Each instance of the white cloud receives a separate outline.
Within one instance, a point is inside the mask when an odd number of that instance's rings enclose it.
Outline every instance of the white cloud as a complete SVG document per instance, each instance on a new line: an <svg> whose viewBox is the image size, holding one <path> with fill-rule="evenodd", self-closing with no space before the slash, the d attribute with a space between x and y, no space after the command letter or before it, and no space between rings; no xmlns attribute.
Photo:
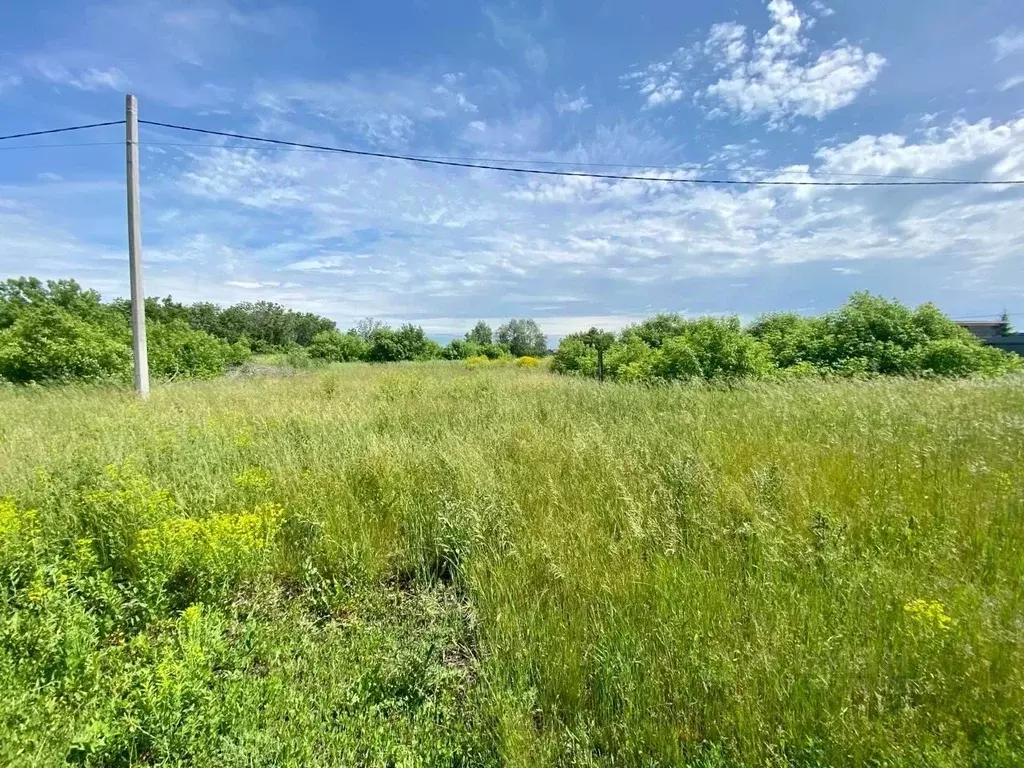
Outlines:
<svg viewBox="0 0 1024 768"><path fill-rule="evenodd" d="M709 116L733 112L744 118L766 117L770 127L778 127L795 116L820 118L851 103L861 91L876 79L885 63L884 57L843 41L815 56L809 55L810 41L802 35L803 19L789 0L768 0L767 7L773 23L768 31L748 45L746 27L730 22L713 24L704 43L680 47L671 57L625 75L621 80L644 95L647 108L663 106L680 101L689 90L710 104ZM698 64L708 64L716 71L724 70L728 73L701 87L701 69Z"/></svg>
<svg viewBox="0 0 1024 768"><path fill-rule="evenodd" d="M569 95L564 89L560 89L555 93L554 102L556 111L560 114L569 113L581 113L588 109L592 106L581 87L574 97Z"/></svg>
<svg viewBox="0 0 1024 768"><path fill-rule="evenodd" d="M619 78L627 87L636 87L639 93L645 97L645 108L653 108L678 102L685 94L686 73L693 67L699 51L697 46L685 46L677 49L668 59L653 62L642 69L630 72Z"/></svg>
<svg viewBox="0 0 1024 768"><path fill-rule="evenodd" d="M849 105L864 88L875 80L886 62L880 54L866 52L859 47L842 42L812 58L803 56L810 44L801 34L802 18L789 0L769 0L768 9L774 25L757 40L750 56L735 66L731 73L706 88L703 95L725 108L738 113L745 118L766 117L772 126L777 126L796 115L820 119L831 112ZM726 51L722 59L726 64L738 62L733 52Z"/></svg>
<svg viewBox="0 0 1024 768"><path fill-rule="evenodd" d="M427 75L401 75L385 72L355 73L339 81L320 81L298 80L262 83L257 89L253 99L254 105L281 116L313 114L330 122L358 132L371 142L389 144L410 140L424 125L455 119L478 112L479 108L458 85L462 78L448 73L441 76L442 84Z"/></svg>
<svg viewBox="0 0 1024 768"><path fill-rule="evenodd" d="M705 46L707 53L720 61L724 65L737 63L743 58L747 50L746 37L746 28L742 25L729 22L712 25Z"/></svg>
<svg viewBox="0 0 1024 768"><path fill-rule="evenodd" d="M835 11L831 8L827 6L819 0L813 0L810 4L811 8L814 9L821 18L828 18L835 14Z"/></svg>
<svg viewBox="0 0 1024 768"><path fill-rule="evenodd" d="M60 85L66 85L86 91L94 91L103 89L126 90L128 83L126 76L118 68L69 67L55 58L43 56L29 58L25 63L26 68L39 78Z"/></svg>
<svg viewBox="0 0 1024 768"><path fill-rule="evenodd" d="M1017 87L1024 84L1024 74L1013 76L1003 81L999 86L999 91L1006 91Z"/></svg>
<svg viewBox="0 0 1024 768"><path fill-rule="evenodd" d="M1024 176L1024 118L1000 124L987 118L972 124L956 119L944 131L928 133L929 138L917 143L910 142L906 136L891 134L878 136L866 135L846 144L818 149L815 156L822 161L821 171L835 173L874 174L888 175L903 174L922 176L949 172L962 168L970 168L972 177L993 180L1000 180Z"/></svg>
<svg viewBox="0 0 1024 768"><path fill-rule="evenodd" d="M996 61L1024 51L1024 32L1015 28L1009 28L989 41L993 47Z"/></svg>

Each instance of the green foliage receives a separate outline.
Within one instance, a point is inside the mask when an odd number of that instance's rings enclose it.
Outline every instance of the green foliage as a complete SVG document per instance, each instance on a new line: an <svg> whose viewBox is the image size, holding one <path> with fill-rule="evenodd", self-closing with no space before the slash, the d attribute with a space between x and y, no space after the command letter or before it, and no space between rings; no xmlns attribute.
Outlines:
<svg viewBox="0 0 1024 768"><path fill-rule="evenodd" d="M666 339L683 335L689 322L676 313L663 313L634 326L630 326L623 330L621 336L623 341L627 342L634 337L651 347L655 349L660 348Z"/></svg>
<svg viewBox="0 0 1024 768"><path fill-rule="evenodd" d="M155 322L147 326L147 338L150 374L162 378L209 378L223 374L228 363L245 357L242 338L230 345L202 331L193 330L183 319L167 322Z"/></svg>
<svg viewBox="0 0 1024 768"><path fill-rule="evenodd" d="M39 381L129 381L131 374L130 333L128 323L130 304L122 299L105 305L96 291L84 291L72 280L42 282L34 278L21 278L0 283L0 378L16 382ZM161 300L147 299L147 335L150 375L165 378L206 378L221 374L227 365L241 364L250 357L248 342L244 336L229 344L190 326L186 309L169 298Z"/></svg>
<svg viewBox="0 0 1024 768"><path fill-rule="evenodd" d="M596 375L597 367L597 350L587 344L583 334L572 334L563 337L552 359L552 367L554 371L564 374L580 375L590 377Z"/></svg>
<svg viewBox="0 0 1024 768"><path fill-rule="evenodd" d="M442 349L441 357L446 360L463 360L473 357L479 356L482 354L480 345L472 341L460 339L454 339Z"/></svg>
<svg viewBox="0 0 1024 768"><path fill-rule="evenodd" d="M115 336L104 326L87 322L55 304L39 304L21 309L12 324L0 331L0 377L13 382L126 380L130 377L131 361L126 328Z"/></svg>
<svg viewBox="0 0 1024 768"><path fill-rule="evenodd" d="M465 341L481 347L489 345L493 343L493 335L491 327L482 320L476 323L472 330L465 335Z"/></svg>
<svg viewBox="0 0 1024 768"><path fill-rule="evenodd" d="M313 339L308 351L311 358L333 362L347 362L363 360L367 357L369 346L356 332L350 331L344 334L332 330L319 332Z"/></svg>
<svg viewBox="0 0 1024 768"><path fill-rule="evenodd" d="M619 343L609 348L607 369L611 378L631 382L685 380L689 379L732 380L777 376L796 378L826 374L853 377L893 374L957 376L994 375L1020 369L1020 358L984 345L929 303L912 310L899 303L859 292L838 310L815 318L789 313L765 315L743 330L737 318L686 320L676 314L664 314L623 330ZM586 352L587 334L566 337L555 356L554 369L560 373L592 373Z"/></svg>
<svg viewBox="0 0 1024 768"><path fill-rule="evenodd" d="M498 343L505 347L513 357L530 356L541 357L547 354L546 338L535 321L531 319L513 319L498 328L496 336Z"/></svg>
<svg viewBox="0 0 1024 768"><path fill-rule="evenodd" d="M653 349L637 337L631 337L626 342L612 345L606 354L605 361L606 373L610 378L629 383L643 383L664 375L663 371L655 372L655 366L662 367L665 349ZM561 344L554 358L557 362L562 351Z"/></svg>
<svg viewBox="0 0 1024 768"><path fill-rule="evenodd" d="M385 326L376 328L370 332L368 350L366 359L371 362L390 362L438 359L442 358L443 350L437 343L427 337L422 327L409 324L404 324L397 331Z"/></svg>

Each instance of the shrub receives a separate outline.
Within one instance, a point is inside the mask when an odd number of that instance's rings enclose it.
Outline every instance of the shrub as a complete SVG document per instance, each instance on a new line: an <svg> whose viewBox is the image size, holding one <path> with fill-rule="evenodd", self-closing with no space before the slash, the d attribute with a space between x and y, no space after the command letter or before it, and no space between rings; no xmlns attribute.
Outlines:
<svg viewBox="0 0 1024 768"><path fill-rule="evenodd" d="M539 367L540 361L538 358L531 356L523 356L516 359L515 364L519 367L532 369Z"/></svg>
<svg viewBox="0 0 1024 768"><path fill-rule="evenodd" d="M739 319L735 317L721 319L708 317L697 320L688 325L684 336L692 350L700 368L700 375L707 379L759 378L769 374L773 369L769 348L742 331Z"/></svg>
<svg viewBox="0 0 1024 768"><path fill-rule="evenodd" d="M803 317L794 313L773 313L761 317L749 327L748 333L766 345L776 366L783 368L817 360L818 345L823 337L823 329L820 319Z"/></svg>
<svg viewBox="0 0 1024 768"><path fill-rule="evenodd" d="M403 346L396 333L391 328L378 328L371 333L368 340L367 360L374 362L394 362L409 358L404 358L405 352Z"/></svg>
<svg viewBox="0 0 1024 768"><path fill-rule="evenodd" d="M441 358L448 360L462 360L482 354L481 346L475 342L461 339L455 339L443 348Z"/></svg>
<svg viewBox="0 0 1024 768"><path fill-rule="evenodd" d="M655 376L654 368L659 362L664 350L656 350L651 348L638 337L633 336L625 343L618 343L609 348L605 355L605 367L606 373L610 378L626 382L642 382L649 381Z"/></svg>
<svg viewBox="0 0 1024 768"><path fill-rule="evenodd" d="M557 373L590 376L595 376L597 368L597 351L586 344L580 335L574 334L563 338L553 358L552 367Z"/></svg>
<svg viewBox="0 0 1024 768"><path fill-rule="evenodd" d="M688 379L703 376L703 370L695 350L687 338L681 336L664 340L657 357L653 359L651 371L654 376L665 380Z"/></svg>
<svg viewBox="0 0 1024 768"><path fill-rule="evenodd" d="M981 371L984 363L983 349L955 338L940 338L928 342L921 348L919 363L921 370L938 375L947 376L967 376Z"/></svg>
<svg viewBox="0 0 1024 768"><path fill-rule="evenodd" d="M330 362L348 362L362 360L366 358L369 348L366 342L354 332L350 331L343 334L337 331L331 330L318 332L314 337L308 349L311 358L324 360Z"/></svg>
<svg viewBox="0 0 1024 768"><path fill-rule="evenodd" d="M661 347L666 339L680 336L684 334L688 326L688 321L678 314L674 313L662 313L633 326L629 326L622 331L621 338L625 342L635 338L652 348L657 349Z"/></svg>
<svg viewBox="0 0 1024 768"><path fill-rule="evenodd" d="M238 357L241 349L228 344L202 331L195 330L182 320L166 323L151 323L147 329L147 338L150 372L152 376L171 378L209 378L223 374L228 361Z"/></svg>
<svg viewBox="0 0 1024 768"><path fill-rule="evenodd" d="M81 380L90 381L108 379L129 380L131 373L131 358L126 326L121 334L115 336L102 326L87 322L64 310L52 305L42 305L24 310L10 326L0 331L0 376L12 382Z"/></svg>

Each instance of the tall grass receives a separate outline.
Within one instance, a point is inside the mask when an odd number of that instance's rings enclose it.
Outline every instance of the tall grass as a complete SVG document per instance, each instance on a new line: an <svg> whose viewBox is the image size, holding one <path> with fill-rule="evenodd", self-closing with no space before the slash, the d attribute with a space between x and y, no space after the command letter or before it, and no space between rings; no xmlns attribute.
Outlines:
<svg viewBox="0 0 1024 768"><path fill-rule="evenodd" d="M4 589L0 668L0 761L46 764L66 757L96 764L193 760L202 764L817 765L1019 765L1024 759L1024 386L1019 377L988 381L806 381L716 389L604 386L509 366L473 369L453 363L386 366L345 365L310 375L167 385L142 404L118 389L0 390L0 493L9 495L10 526L32 526L32 544L0 546L13 580ZM54 638L25 640L29 619L52 627ZM159 561L139 555L160 536L168 539Z"/></svg>

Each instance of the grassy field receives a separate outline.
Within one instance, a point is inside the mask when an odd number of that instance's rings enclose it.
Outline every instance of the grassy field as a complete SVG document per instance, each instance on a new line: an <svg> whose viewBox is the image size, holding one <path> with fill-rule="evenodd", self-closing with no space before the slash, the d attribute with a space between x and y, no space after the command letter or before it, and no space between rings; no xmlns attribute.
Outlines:
<svg viewBox="0 0 1024 768"><path fill-rule="evenodd" d="M376 367L349 365L304 375L161 385L146 404L119 390L0 389L0 765L365 765L1020 766L1024 757L1024 380L794 382L725 389L604 386L534 370L436 363Z"/></svg>

